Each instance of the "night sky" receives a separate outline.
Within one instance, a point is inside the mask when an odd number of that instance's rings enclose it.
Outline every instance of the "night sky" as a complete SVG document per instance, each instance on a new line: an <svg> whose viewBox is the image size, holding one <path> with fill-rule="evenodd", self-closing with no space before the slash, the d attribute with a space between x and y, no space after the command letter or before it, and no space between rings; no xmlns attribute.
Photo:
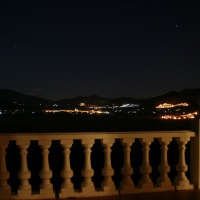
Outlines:
<svg viewBox="0 0 200 200"><path fill-rule="evenodd" d="M156 0L120 0L107 1L97 0L85 1L67 0L63 1L59 0L35 0L17 1L1 0L0 6L0 88L15 90L27 94L35 95L43 98L54 99L71 98L77 96L86 96L96 94L105 97L115 98L123 96L141 98L145 98L166 93L172 90L179 91L183 89L200 87L200 1L188 0L172 1Z"/></svg>

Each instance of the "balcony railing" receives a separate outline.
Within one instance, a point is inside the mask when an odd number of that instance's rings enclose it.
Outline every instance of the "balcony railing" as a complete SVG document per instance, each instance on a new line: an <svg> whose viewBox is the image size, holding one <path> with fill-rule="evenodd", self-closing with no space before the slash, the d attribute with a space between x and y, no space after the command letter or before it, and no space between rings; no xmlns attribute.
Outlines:
<svg viewBox="0 0 200 200"><path fill-rule="evenodd" d="M123 194L177 190L181 190L199 188L200 183L199 174L200 169L199 156L199 139L198 132L184 130L179 131L133 132L100 132L78 133L54 133L0 134L0 195L1 199L53 199L56 195L61 198L76 197L99 196L109 196ZM39 187L37 191L34 190L33 181L35 174L34 167L38 168L40 166L38 174L39 180ZM51 159L60 170L59 175L54 176ZM60 150L54 153L54 159L52 157L54 142L60 146ZM189 164L186 164L186 151L190 152ZM19 169L16 174L16 182L12 182L14 175L13 170ZM83 169L76 168L75 165L81 165L81 157L83 162ZM169 162L169 160L177 153L177 160ZM94 182L94 176L99 177L99 185ZM156 167L154 164L155 157L160 162ZM78 188L75 187L77 180L82 181ZM77 147L81 150L78 154L73 154ZM122 168L117 171L116 166L115 162ZM98 160L102 160L102 168L99 170L100 165ZM157 176L152 177L153 171L157 171ZM174 170L175 177L168 175ZM59 182L58 179L61 180L59 187L54 186ZM34 148L40 149L34 155ZM133 178L136 172L139 174L137 178ZM78 173L82 178L74 178ZM139 168L134 167L137 160ZM191 174L186 173L189 166ZM99 150L94 150L94 146L98 146ZM120 178L116 179L112 177L117 177L116 172ZM152 148L156 143L158 148ZM176 148L170 144L176 144ZM138 149L141 153L135 153ZM12 145L14 150L10 150ZM174 164L174 168L169 165ZM75 143L80 142L79 146ZM33 165L32 159L35 160ZM133 148L135 144L137 148ZM41 157L37 157L39 153Z"/></svg>

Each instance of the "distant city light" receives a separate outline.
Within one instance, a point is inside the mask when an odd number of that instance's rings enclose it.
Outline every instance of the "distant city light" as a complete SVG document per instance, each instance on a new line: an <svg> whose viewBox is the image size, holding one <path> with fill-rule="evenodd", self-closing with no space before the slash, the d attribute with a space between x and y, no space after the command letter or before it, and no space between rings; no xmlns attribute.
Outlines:
<svg viewBox="0 0 200 200"><path fill-rule="evenodd" d="M181 115L167 115L161 116L161 119L171 119L175 120L188 119L194 119L195 117L198 113L196 112L192 112L194 113L190 113Z"/></svg>
<svg viewBox="0 0 200 200"><path fill-rule="evenodd" d="M80 103L79 106L85 106L85 103Z"/></svg>
<svg viewBox="0 0 200 200"><path fill-rule="evenodd" d="M53 109L43 110L43 112L50 113L58 113L62 112L69 113L80 113L95 114L108 114L110 113L106 111L104 112L105 111L95 110L80 110L76 108L73 110L64 110L66 109L55 110Z"/></svg>
<svg viewBox="0 0 200 200"><path fill-rule="evenodd" d="M123 105L119 107L124 108L136 107L139 107L139 105L137 104L123 104Z"/></svg>
<svg viewBox="0 0 200 200"><path fill-rule="evenodd" d="M182 106L185 106L186 107L190 105L187 103L171 104L167 103L162 103L164 104L161 104L156 107L157 109L170 108Z"/></svg>

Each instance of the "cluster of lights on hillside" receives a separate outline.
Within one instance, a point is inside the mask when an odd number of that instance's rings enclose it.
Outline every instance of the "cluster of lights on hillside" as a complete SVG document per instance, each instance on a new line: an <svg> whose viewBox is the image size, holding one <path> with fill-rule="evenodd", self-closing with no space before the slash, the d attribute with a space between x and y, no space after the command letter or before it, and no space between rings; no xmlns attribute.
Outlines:
<svg viewBox="0 0 200 200"><path fill-rule="evenodd" d="M76 108L74 109L57 109L59 108L53 109L49 109L43 110L43 112L48 113L61 113L59 112L65 113L76 114L80 113L93 114L110 114L110 112L116 112L114 113L120 112L118 113L122 112L122 110L134 108L136 109L137 107L137 111L136 110L128 110L125 112L130 113L137 113L138 110L141 110L139 109L140 105L138 104L132 104L112 105L106 105L102 106L87 104L83 102L82 102L77 105L82 108L78 109ZM53 105L53 107L58 107L57 103L56 105Z"/></svg>
<svg viewBox="0 0 200 200"><path fill-rule="evenodd" d="M186 107L190 105L187 103L171 104L167 103L164 103L159 105L155 108L160 109L171 108L183 106Z"/></svg>
<svg viewBox="0 0 200 200"><path fill-rule="evenodd" d="M123 105L119 107L123 108L130 108L139 107L139 104L123 104Z"/></svg>
<svg viewBox="0 0 200 200"><path fill-rule="evenodd" d="M70 104L64 105L55 104L49 105L44 105L41 109L39 108L35 109L37 110L31 109L29 110L25 108L9 109L11 110L1 109L0 111L0 115L7 114L17 114L30 113L34 114L42 111L44 113L58 113L81 114L88 114L101 115L128 114L134 114L139 116L150 117L159 117L160 119L167 120L174 120L191 119L195 118L198 114L198 111L191 107L188 103L184 102L180 103L168 103L166 102L154 107L153 109L140 104L134 103L129 103L115 104L99 105L93 104L89 104L85 102L81 102L76 105L68 105ZM13 103L19 105L23 105L21 103L15 102ZM42 104L39 105L42 106Z"/></svg>
<svg viewBox="0 0 200 200"><path fill-rule="evenodd" d="M74 108L76 109L53 109L43 110L43 112L48 113L56 113L63 112L61 113L80 114L84 114L82 113L91 114L107 114L124 112L125 113L131 113L135 114L145 112L145 108L140 108L140 104L125 104L125 103L121 105L106 105L102 106L96 105L90 105L82 102L77 105L81 107L80 109ZM153 111L154 114L158 113L158 117L159 115L161 119L175 120L188 119L193 119L199 113L192 111L194 112L189 112L181 109L180 107L187 107L190 105L187 103L182 103L174 104L168 103L164 103L162 104L161 104L156 107L157 111ZM164 110L165 115L162 115L162 114ZM58 105L54 105L55 108ZM177 107L174 111L173 107L174 108Z"/></svg>
<svg viewBox="0 0 200 200"><path fill-rule="evenodd" d="M188 119L194 119L197 114L197 112L192 112L194 113L190 113L181 115L167 115L161 116L161 119L171 119L175 120Z"/></svg>
<svg viewBox="0 0 200 200"><path fill-rule="evenodd" d="M185 119L194 119L197 114L198 114L197 112L193 112L189 113L181 112L183 113L173 114L169 114L163 115L159 118L164 119L178 120ZM187 103L172 104L168 103L164 103L159 105L155 108L159 110L162 109L166 109L168 110L164 112L167 113L171 108L180 107L187 107L190 105ZM176 111L180 112L182 110L180 109L176 109Z"/></svg>
<svg viewBox="0 0 200 200"><path fill-rule="evenodd" d="M71 110L62 109L60 110L44 110L44 112L49 113L61 113L59 112L66 113L72 113L70 114L74 113L76 114L80 113L83 114L81 113L92 114L109 114L109 112L105 112L98 110L81 110L77 109Z"/></svg>

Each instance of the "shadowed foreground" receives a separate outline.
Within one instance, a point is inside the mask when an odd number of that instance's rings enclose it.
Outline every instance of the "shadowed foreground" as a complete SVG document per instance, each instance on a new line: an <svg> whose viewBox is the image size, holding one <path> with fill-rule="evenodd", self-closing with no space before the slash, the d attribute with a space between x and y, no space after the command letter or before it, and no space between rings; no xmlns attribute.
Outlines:
<svg viewBox="0 0 200 200"><path fill-rule="evenodd" d="M176 199L183 200L199 200L200 198L200 190L196 190L198 189L194 190L176 191L162 192L148 193L136 194L119 196L111 197L98 197L84 198L80 198L78 199L85 200L93 200L91 199L100 200L138 200L161 200L159 199L166 200L178 200ZM70 199L75 199L76 198L72 198ZM71 198L67 198L69 199Z"/></svg>

